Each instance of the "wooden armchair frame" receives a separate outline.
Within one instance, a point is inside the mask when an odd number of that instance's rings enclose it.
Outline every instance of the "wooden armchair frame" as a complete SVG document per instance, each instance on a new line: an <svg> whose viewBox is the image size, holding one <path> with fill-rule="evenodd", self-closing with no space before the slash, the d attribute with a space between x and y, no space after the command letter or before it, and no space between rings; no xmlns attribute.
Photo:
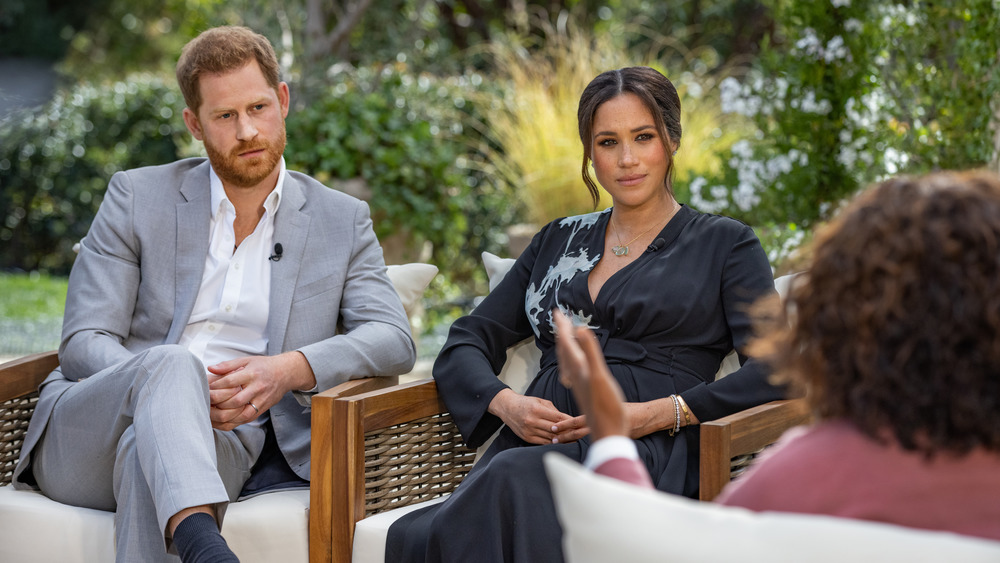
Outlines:
<svg viewBox="0 0 1000 563"><path fill-rule="evenodd" d="M350 563L352 556L355 523L377 513L430 499L452 491L471 467L476 453L465 447L437 392L435 381L427 379L380 390L347 396L313 398L313 426L317 427L317 418L332 420L332 424L323 424L321 428L332 428L332 439L313 440L313 490L310 510L323 510L323 517L310 518L310 526L331 526L325 530L310 529L311 542L321 537L323 545L311 544L311 562ZM729 479L743 471L755 453L778 438L785 429L808 422L810 417L802 399L768 403L701 426L701 499L713 499ZM319 444L329 444L337 455L318 455Z"/></svg>

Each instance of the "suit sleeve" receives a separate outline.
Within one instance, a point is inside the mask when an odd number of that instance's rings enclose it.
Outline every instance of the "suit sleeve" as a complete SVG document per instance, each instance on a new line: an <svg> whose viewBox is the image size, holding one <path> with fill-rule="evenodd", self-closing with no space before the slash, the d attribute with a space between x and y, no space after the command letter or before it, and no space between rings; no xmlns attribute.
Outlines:
<svg viewBox="0 0 1000 563"><path fill-rule="evenodd" d="M681 394L695 415L703 422L717 419L763 403L784 398L784 389L770 384L768 380L770 372L763 363L747 356L744 351L752 336L752 321L749 308L760 297L774 293L773 277L766 255L757 238L749 227L744 227L740 236L728 253L723 270L721 297L726 320L732 335L733 344L739 355L741 368L728 376L710 383L697 385Z"/></svg>
<svg viewBox="0 0 1000 563"><path fill-rule="evenodd" d="M416 353L407 318L400 299L387 275L381 248L374 232L367 204L358 202L353 221L353 242L346 273L339 312L340 320L345 332L299 348L309 362L317 381L316 392L324 391L348 380L365 377L398 375L410 371L414 365ZM307 402L310 393L296 393L300 402Z"/></svg>
<svg viewBox="0 0 1000 563"><path fill-rule="evenodd" d="M138 245L133 228L134 199L129 176L122 171L113 176L98 212L87 235L81 242L79 255L76 259L70 275L59 354L61 371L67 379L76 380L89 376L107 367L130 358L133 354L122 345L129 332L137 298L140 276Z"/></svg>

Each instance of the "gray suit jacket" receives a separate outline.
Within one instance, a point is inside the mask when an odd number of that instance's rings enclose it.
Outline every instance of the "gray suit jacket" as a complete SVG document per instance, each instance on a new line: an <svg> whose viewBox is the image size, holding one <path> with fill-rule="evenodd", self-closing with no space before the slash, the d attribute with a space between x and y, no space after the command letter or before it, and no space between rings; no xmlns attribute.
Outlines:
<svg viewBox="0 0 1000 563"><path fill-rule="evenodd" d="M34 417L44 417L28 431L21 457L25 457L40 436L59 390L151 347L178 342L191 315L200 286L209 243L210 213L209 162L199 157L169 164L120 172L113 176L99 211L84 241L71 273L59 356L61 366L42 383L52 400L40 402ZM314 371L320 392L352 378L395 375L409 371L415 359L415 349L403 307L388 277L366 203L330 189L304 174L288 171L274 226L274 241L283 244L283 257L271 266L270 310L267 330L269 356L294 349L304 354ZM307 393L288 393L270 412L279 446L295 473L308 480L310 470L310 413Z"/></svg>

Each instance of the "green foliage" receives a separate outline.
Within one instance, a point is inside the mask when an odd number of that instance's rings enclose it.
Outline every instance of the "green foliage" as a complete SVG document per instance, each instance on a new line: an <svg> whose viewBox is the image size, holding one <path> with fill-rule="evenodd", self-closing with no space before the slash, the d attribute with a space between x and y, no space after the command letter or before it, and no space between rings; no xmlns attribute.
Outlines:
<svg viewBox="0 0 1000 563"><path fill-rule="evenodd" d="M753 135L732 145L721 174L693 178L688 187L697 208L733 215L755 225L795 224L808 230L832 214L844 200L863 186L897 172L920 173L939 168L960 169L985 166L995 158L993 120L1000 89L1000 37L994 31L1000 23L1000 14L990 0L966 0L952 3L926 2L897 3L877 0L834 0L827 2L772 1L780 41L767 45L742 84L730 78L722 87L723 110L746 116L755 125Z"/></svg>
<svg viewBox="0 0 1000 563"><path fill-rule="evenodd" d="M731 78L724 81L721 88L722 110L747 117L755 126L750 136L733 144L720 175L693 179L689 185L694 205L706 211L723 212L755 225L796 223L808 229L842 199L881 172L886 133L864 103L874 97L877 86L870 81L873 46L869 37L859 31L869 17L865 2L844 0L832 2L776 3L774 18L781 24L783 43L767 46L742 84Z"/></svg>
<svg viewBox="0 0 1000 563"><path fill-rule="evenodd" d="M472 96L483 80L476 74L443 80L428 75L410 76L400 67L364 68L339 74L324 95L307 107L292 113L288 120L288 147L285 155L290 168L302 170L335 187L345 180L361 179L371 192L371 205L376 233L385 246L403 241L405 248L398 260L420 259L421 249L429 242L433 260L451 279L461 283L472 280L478 269L478 254L483 250L497 251L503 241L498 235L499 227L510 222L514 211L506 199L508 188L493 177L479 150L484 141L477 131L480 121ZM393 257L393 249L387 247L387 255Z"/></svg>
<svg viewBox="0 0 1000 563"><path fill-rule="evenodd" d="M905 157L900 164L901 169L914 173L938 169L963 169L980 167L994 160L996 148L991 124L1000 101L1000 34L1000 6L994 0L962 0L955 2L915 2L911 5L886 4L879 7L871 32L886 38L875 59L878 74L884 86L886 111L892 116L889 125L894 137L892 143Z"/></svg>
<svg viewBox="0 0 1000 563"><path fill-rule="evenodd" d="M0 5L0 35L3 39L0 43L0 56L31 57L50 59L57 59L63 56L74 31L83 25L90 11L102 11L109 0L48 0L43 2L36 0L4 0Z"/></svg>
<svg viewBox="0 0 1000 563"><path fill-rule="evenodd" d="M139 72L148 72L171 76L181 49L186 42L208 27L240 22L233 14L238 12L237 3L220 0L99 0L99 10L92 10L88 19L72 33L66 56L61 65L64 74L90 81L121 80L124 75Z"/></svg>
<svg viewBox="0 0 1000 563"><path fill-rule="evenodd" d="M67 273L75 256L71 246L85 235L96 212L110 176L117 171L138 166L170 162L177 158L179 135L184 126L180 116L183 103L179 94L158 79L136 74L127 81L101 86L81 84L59 94L38 112L20 114L0 123L0 136L4 141L0 147L0 269L42 270L55 273Z"/></svg>

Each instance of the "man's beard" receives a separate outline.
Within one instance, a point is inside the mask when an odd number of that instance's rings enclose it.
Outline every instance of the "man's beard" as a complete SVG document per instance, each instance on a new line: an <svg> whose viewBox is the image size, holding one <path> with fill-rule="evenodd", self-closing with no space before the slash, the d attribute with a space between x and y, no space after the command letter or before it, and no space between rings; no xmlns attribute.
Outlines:
<svg viewBox="0 0 1000 563"><path fill-rule="evenodd" d="M239 187L254 187L272 173L279 162L286 144L286 134L283 126L278 137L273 143L258 138L254 142L242 143L233 149L228 155L224 154L206 139L204 145L213 169L223 182ZM261 149L265 151L263 155L252 159L243 159L238 156L242 153Z"/></svg>

